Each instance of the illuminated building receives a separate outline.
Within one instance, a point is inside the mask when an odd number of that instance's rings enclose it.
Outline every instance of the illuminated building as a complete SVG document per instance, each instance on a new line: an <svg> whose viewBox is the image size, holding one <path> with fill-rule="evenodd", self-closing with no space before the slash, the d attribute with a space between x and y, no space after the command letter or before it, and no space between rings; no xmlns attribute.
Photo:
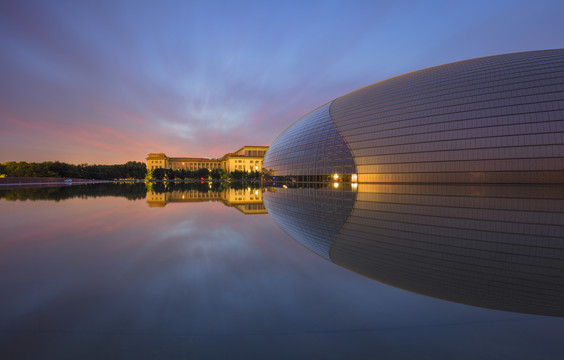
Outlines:
<svg viewBox="0 0 564 360"><path fill-rule="evenodd" d="M149 153L147 159L147 169L152 170L152 169L161 168L177 170L183 169L193 171L203 168L211 169L221 169L228 173L236 170L245 171L261 171L264 156L269 146L244 146L233 153L226 154L220 158L210 158L180 157L169 157L162 153Z"/></svg>
<svg viewBox="0 0 564 360"><path fill-rule="evenodd" d="M301 118L281 134L270 147L264 159L264 168L278 178L296 181L331 181L332 174L339 174L341 181L354 181L354 176L361 183L564 183L564 49L507 54L468 60L429 68L394 77L360 89L331 101Z"/></svg>

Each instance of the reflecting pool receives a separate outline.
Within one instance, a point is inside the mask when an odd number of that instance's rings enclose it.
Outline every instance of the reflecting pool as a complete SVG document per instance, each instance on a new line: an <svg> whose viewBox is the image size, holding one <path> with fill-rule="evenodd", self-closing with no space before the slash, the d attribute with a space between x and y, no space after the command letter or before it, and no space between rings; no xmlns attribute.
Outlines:
<svg viewBox="0 0 564 360"><path fill-rule="evenodd" d="M350 185L310 185L290 188L264 187L254 184L199 183L195 184L104 184L0 191L0 359L220 359L240 357L251 359L403 359L426 358L486 359L563 359L564 304L564 187L494 186Z"/></svg>

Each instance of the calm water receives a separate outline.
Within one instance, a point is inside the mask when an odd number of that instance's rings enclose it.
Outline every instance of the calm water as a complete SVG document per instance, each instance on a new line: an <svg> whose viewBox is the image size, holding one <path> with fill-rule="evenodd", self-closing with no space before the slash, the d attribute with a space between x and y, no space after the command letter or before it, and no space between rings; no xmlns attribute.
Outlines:
<svg viewBox="0 0 564 360"><path fill-rule="evenodd" d="M297 189L241 187L237 189L208 185L147 188L142 184L82 186L0 191L0 359L10 359L302 359L563 359L564 351L564 188L558 187L349 186Z"/></svg>

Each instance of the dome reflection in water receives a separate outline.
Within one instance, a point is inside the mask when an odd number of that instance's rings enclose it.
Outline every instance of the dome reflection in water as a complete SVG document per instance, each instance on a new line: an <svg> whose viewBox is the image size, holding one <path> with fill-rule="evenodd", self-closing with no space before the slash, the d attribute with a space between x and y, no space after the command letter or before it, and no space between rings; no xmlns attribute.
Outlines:
<svg viewBox="0 0 564 360"><path fill-rule="evenodd" d="M266 192L263 199L267 211L285 231L309 249L338 265L378 281L413 292L455 302L481 307L514 312L564 317L564 187L558 186L395 185L359 184L356 188L305 185L310 188L273 188Z"/></svg>

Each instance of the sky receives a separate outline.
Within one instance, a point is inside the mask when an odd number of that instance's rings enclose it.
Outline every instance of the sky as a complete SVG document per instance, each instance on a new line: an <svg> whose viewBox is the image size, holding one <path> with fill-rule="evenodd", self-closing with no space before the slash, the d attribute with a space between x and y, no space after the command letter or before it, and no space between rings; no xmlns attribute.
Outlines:
<svg viewBox="0 0 564 360"><path fill-rule="evenodd" d="M61 161L78 164L117 164L129 161L144 161L149 152L163 152L170 156L218 157L246 145L270 145L279 134L298 119L323 104L364 86L415 70L466 59L506 53L564 47L564 0L414 1L305 1L248 1L134 0L56 1L2 0L0 6L0 161Z"/></svg>

